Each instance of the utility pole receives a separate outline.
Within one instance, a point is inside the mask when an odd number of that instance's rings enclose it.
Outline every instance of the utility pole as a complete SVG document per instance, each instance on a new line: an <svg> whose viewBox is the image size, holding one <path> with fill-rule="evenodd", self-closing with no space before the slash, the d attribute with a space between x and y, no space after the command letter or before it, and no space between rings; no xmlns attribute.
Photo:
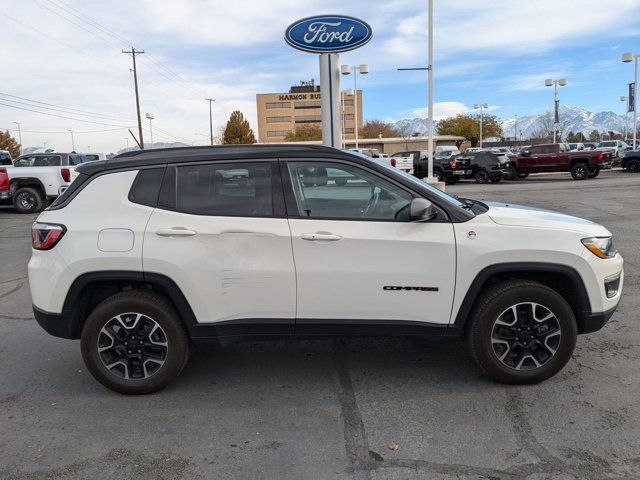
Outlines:
<svg viewBox="0 0 640 480"><path fill-rule="evenodd" d="M136 105L138 125L139 135L139 144L141 149L144 149L144 144L141 119L138 86L137 78L136 59L136 55L146 53L143 51L136 51L133 46L130 51L122 51L122 53L131 54L133 62L134 87L135 89Z"/></svg>
<svg viewBox="0 0 640 480"><path fill-rule="evenodd" d="M20 146L20 155L22 155L23 148L22 144L21 133L21 123L19 122L14 121L13 123L17 125L18 129L19 138Z"/></svg>
<svg viewBox="0 0 640 480"><path fill-rule="evenodd" d="M212 103L216 100L212 98L205 98L209 103L209 110L210 130L210 145L213 146L214 144L213 136L212 117Z"/></svg>
<svg viewBox="0 0 640 480"><path fill-rule="evenodd" d="M70 129L68 131L70 132L71 136L72 147L72 151L75 151L74 135L74 131Z"/></svg>

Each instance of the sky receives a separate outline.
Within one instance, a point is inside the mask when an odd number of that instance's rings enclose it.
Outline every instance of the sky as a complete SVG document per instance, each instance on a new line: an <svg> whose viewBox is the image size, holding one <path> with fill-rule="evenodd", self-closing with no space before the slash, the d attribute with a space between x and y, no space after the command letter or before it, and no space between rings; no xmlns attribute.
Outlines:
<svg viewBox="0 0 640 480"><path fill-rule="evenodd" d="M0 128L17 136L17 121L21 124L23 145L70 151L72 129L76 151L113 152L134 144L126 129L137 126L130 56L120 52L133 46L146 52L138 57L138 72L145 140L150 141L145 112L153 113L154 142L178 141L198 145L208 144L209 105L205 97L216 98L213 108L214 135L218 136L231 112L239 109L257 129L255 94L284 91L297 82L319 77L317 55L294 50L282 40L287 25L302 17L323 14L343 14L358 17L370 24L374 35L366 46L340 55L341 64L369 64L370 74L358 77L358 87L363 90L364 118L391 122L406 118L426 117L426 71L397 72L397 68L427 65L427 0L304 0L135 0L3 0L0 13L2 74L0 78ZM633 66L621 62L622 52L640 52L640 0L540 0L525 2L510 0L435 0L434 25L434 116L435 120L471 110L474 103L489 103L492 113L503 119L540 113L553 107L553 90L544 86L544 79L566 77L568 84L559 91L560 102L592 111L625 112L620 98L633 80ZM342 78L342 89L353 88L352 76Z"/></svg>

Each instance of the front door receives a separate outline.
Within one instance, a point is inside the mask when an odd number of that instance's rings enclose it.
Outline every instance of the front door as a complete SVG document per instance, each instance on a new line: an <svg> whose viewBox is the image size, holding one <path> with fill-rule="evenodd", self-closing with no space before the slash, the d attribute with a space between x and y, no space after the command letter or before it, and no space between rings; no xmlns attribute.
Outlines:
<svg viewBox="0 0 640 480"><path fill-rule="evenodd" d="M289 161L283 169L297 280L297 300L296 331L315 333L355 333L365 323L369 332L373 326L408 325L413 327L444 326L449 322L454 291L456 260L455 240L452 225L441 211L438 218L425 223L409 222L409 206L414 195L402 186L364 167L336 161L319 162Z"/></svg>
<svg viewBox="0 0 640 480"><path fill-rule="evenodd" d="M145 275L154 273L169 277L177 284L189 303L199 324L215 327L208 333L219 335L285 333L292 333L295 315L295 276L289 227L284 211L284 203L277 161L249 161L243 162L188 164L167 167L158 207L152 214L145 232L143 251L143 266Z"/></svg>

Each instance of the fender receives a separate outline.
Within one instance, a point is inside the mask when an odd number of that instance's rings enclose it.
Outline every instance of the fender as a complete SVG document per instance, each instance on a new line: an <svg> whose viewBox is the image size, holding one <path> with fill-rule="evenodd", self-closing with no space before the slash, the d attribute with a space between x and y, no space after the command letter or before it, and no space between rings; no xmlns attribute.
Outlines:
<svg viewBox="0 0 640 480"><path fill-rule="evenodd" d="M22 182L26 182L24 186L37 186L41 191L45 198L47 196L45 187L41 180L37 178L31 177L18 177L10 179L10 189L12 196L18 188L22 186Z"/></svg>
<svg viewBox="0 0 640 480"><path fill-rule="evenodd" d="M578 325L578 330L581 334L591 330L587 324L592 313L586 288L583 279L575 269L567 265L539 262L511 262L492 265L485 268L478 273L472 282L456 315L455 320L450 326L448 334L462 333L469 315L476 300L483 288L492 277L511 274L521 278L529 278L539 281L539 277L548 274L556 276L560 275L567 280L574 296L572 299L567 298L574 312Z"/></svg>

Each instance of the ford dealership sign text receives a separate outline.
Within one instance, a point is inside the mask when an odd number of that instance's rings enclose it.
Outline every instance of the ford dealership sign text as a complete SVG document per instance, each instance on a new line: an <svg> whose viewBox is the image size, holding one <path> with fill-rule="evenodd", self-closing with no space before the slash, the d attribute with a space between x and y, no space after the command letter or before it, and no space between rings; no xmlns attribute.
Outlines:
<svg viewBox="0 0 640 480"><path fill-rule="evenodd" d="M324 15L305 18L298 21L289 26L285 33L285 41L295 48L312 53L336 53L355 49L367 43L373 34L371 28L367 23L353 17L333 15Z"/></svg>

